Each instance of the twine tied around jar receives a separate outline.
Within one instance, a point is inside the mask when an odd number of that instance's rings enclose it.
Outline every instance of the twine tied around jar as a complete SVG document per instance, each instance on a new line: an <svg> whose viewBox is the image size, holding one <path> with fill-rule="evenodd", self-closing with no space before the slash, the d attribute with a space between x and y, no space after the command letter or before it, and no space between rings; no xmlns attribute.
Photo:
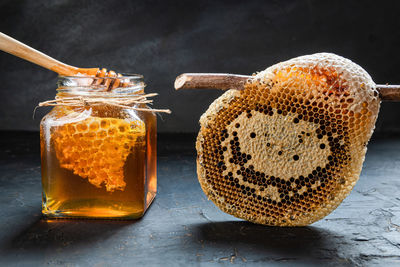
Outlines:
<svg viewBox="0 0 400 267"><path fill-rule="evenodd" d="M109 93L105 92L106 93L91 93L90 96L56 96L54 100L50 100L39 103L35 110L39 107L50 106L72 106L77 107L81 106L85 107L93 105L97 105L102 104L109 105L122 108L131 109L139 111L155 112L160 113L166 113L170 114L172 112L168 109L153 109L149 107L145 108L139 108L132 105L141 104L150 104L154 101L147 98L149 98L158 95L157 93L143 94L135 96L123 97L125 96L110 97Z"/></svg>

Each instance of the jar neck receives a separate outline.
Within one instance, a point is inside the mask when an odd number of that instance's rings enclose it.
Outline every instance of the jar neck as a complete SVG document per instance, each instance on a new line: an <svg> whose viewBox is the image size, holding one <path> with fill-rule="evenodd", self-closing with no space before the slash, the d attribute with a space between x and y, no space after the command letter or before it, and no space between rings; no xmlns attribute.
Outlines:
<svg viewBox="0 0 400 267"><path fill-rule="evenodd" d="M57 92L58 97L80 96L85 97L97 97L100 95L106 98L119 98L123 97L136 96L144 93L145 84L142 75L126 75L121 77L102 77L80 76L59 76L57 84L58 85ZM120 85L121 85L109 91L107 89L110 83L114 83L117 78Z"/></svg>

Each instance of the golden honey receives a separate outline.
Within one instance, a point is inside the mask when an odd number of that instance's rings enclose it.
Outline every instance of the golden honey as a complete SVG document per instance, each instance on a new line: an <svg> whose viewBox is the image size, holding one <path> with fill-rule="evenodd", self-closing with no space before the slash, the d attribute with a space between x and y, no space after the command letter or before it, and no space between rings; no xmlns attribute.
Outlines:
<svg viewBox="0 0 400 267"><path fill-rule="evenodd" d="M40 133L41 141L42 175L43 194L42 211L45 216L51 218L108 218L133 219L141 217L149 206L156 195L156 118L154 113L150 111L140 111L107 104L107 101L101 104L85 106L57 106L42 119ZM143 88L135 86L135 90L124 92L123 96L111 92L109 97L114 98L128 97L143 92ZM84 91L81 87L77 89L64 87L58 93L64 95L79 94ZM143 104L137 107L146 108Z"/></svg>
<svg viewBox="0 0 400 267"><path fill-rule="evenodd" d="M272 66L256 75L245 84L244 90L230 90L213 102L200 120L201 128L197 140L197 171L200 183L207 196L222 210L232 215L257 223L275 226L302 226L310 224L322 218L335 209L350 192L359 177L366 150L366 146L372 133L378 113L380 102L375 84L365 70L349 60L333 54L322 53L295 58Z"/></svg>

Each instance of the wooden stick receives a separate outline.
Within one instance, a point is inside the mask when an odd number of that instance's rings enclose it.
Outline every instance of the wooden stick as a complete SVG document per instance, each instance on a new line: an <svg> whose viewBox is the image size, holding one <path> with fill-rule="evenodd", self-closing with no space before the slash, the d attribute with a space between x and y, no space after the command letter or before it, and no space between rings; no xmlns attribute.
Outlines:
<svg viewBox="0 0 400 267"><path fill-rule="evenodd" d="M43 67L54 71L62 75L73 75L78 72L78 68L65 64L55 59L16 40L0 32L0 50L11 54L26 60Z"/></svg>
<svg viewBox="0 0 400 267"><path fill-rule="evenodd" d="M175 81L175 90L186 89L219 89L226 90L233 89L240 90L244 89L244 85L246 81L252 78L252 76L229 74L201 73L186 73L178 76ZM385 85L379 84L375 86L379 92L382 101L400 101L400 85Z"/></svg>
<svg viewBox="0 0 400 267"><path fill-rule="evenodd" d="M114 89L119 86L120 87L124 87L120 85L120 80L116 78L122 76L112 71L108 71L105 69L100 70L100 68L79 68L66 64L55 59L37 50L22 43L15 39L0 32L0 50L11 54L53 71L63 76L74 76L78 74L93 76L100 78L107 77L111 77L111 79L97 79L96 83L101 83L105 85L107 91Z"/></svg>
<svg viewBox="0 0 400 267"><path fill-rule="evenodd" d="M235 89L239 90L244 89L244 83L252 76L230 74L200 73L187 73L179 75L176 79L174 85L176 90L183 89L223 89L221 90Z"/></svg>
<svg viewBox="0 0 400 267"><path fill-rule="evenodd" d="M396 102L400 101L400 85L387 85L377 84L377 90L379 91L382 101L396 101Z"/></svg>

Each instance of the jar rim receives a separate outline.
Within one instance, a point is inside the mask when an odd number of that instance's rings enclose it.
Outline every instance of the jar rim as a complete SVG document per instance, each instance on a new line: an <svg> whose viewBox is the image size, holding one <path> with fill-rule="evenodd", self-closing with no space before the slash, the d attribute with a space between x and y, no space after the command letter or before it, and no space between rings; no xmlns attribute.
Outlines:
<svg viewBox="0 0 400 267"><path fill-rule="evenodd" d="M123 76L117 77L98 77L86 75L72 76L65 76L59 75L58 77L57 86L58 84L57 92L60 93L88 94L92 93L103 92L107 91L108 95L111 96L117 94L119 95L124 94L137 94L144 91L143 90L146 86L143 75L137 74L120 74ZM117 79L121 80L124 85L123 87L117 87L110 91L107 90L108 85Z"/></svg>
<svg viewBox="0 0 400 267"><path fill-rule="evenodd" d="M89 79L87 78L94 79L134 79L144 79L144 76L140 74L121 73L122 76L118 77L113 77L107 76L103 77L99 77L88 75L77 75L73 76L65 75L59 75L58 78L78 79Z"/></svg>

